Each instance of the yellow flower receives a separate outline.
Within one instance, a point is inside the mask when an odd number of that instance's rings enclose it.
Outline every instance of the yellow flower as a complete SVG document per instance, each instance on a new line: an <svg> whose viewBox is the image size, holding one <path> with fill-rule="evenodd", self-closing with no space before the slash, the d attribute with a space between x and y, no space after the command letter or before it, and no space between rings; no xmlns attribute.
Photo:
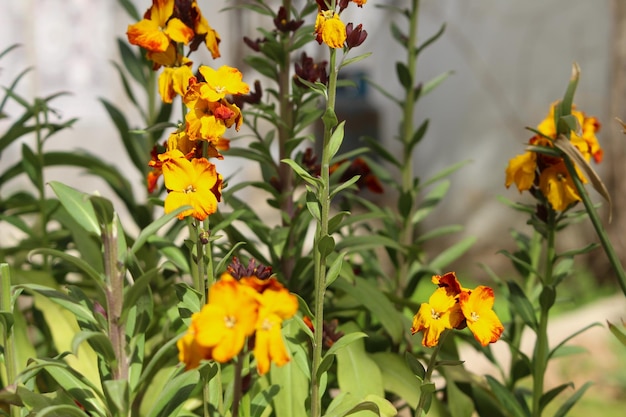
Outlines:
<svg viewBox="0 0 626 417"><path fill-rule="evenodd" d="M178 358L179 356L179 361L185 364L187 370L195 368L199 365L201 360L206 359L211 359L212 357L211 353L212 349L203 347L197 343L195 335L197 330L196 329L198 325L198 313L194 313L192 316L192 322L188 331L182 338L177 341L177 347L179 351Z"/></svg>
<svg viewBox="0 0 626 417"><path fill-rule="evenodd" d="M214 165L204 158L197 158L190 161L178 150L172 150L158 156L161 162L165 185L169 192L165 200L164 209L167 214L182 206L189 206L193 207L178 214L179 219L192 215L199 220L203 220L209 215L217 212L217 204L221 195L221 188L222 180L221 175L217 173Z"/></svg>
<svg viewBox="0 0 626 417"><path fill-rule="evenodd" d="M196 17L195 22L195 34L203 37L204 42L211 54L213 59L220 58L219 44L221 40L218 33L210 26L208 22L201 13L195 1L193 1L191 8Z"/></svg>
<svg viewBox="0 0 626 417"><path fill-rule="evenodd" d="M582 200L569 173L563 161L560 161L559 163L549 166L541 172L539 179L539 188L551 205L554 210L563 211L573 203ZM579 174L579 177L583 183L587 183L585 177Z"/></svg>
<svg viewBox="0 0 626 417"><path fill-rule="evenodd" d="M127 35L130 43L141 47L149 51L160 52L165 52L172 41L186 44L193 38L194 34L193 30L185 25L181 20L172 16L174 9L174 4L175 0L154 0L151 8L145 13L144 18L140 22L128 26Z"/></svg>
<svg viewBox="0 0 626 417"><path fill-rule="evenodd" d="M527 152L511 159L506 169L506 177L505 184L507 188L514 182L520 192L533 188L537 186L554 210L561 211L567 209L573 202L581 200L562 158L542 154L534 152ZM602 160L603 153L595 134L600 128L599 122L593 117L587 116L573 107L571 113L576 119L580 129L570 131L570 140L572 145L576 147L588 162L593 158L597 163ZM554 118L556 103L553 103L545 119L537 125L537 131L541 133L534 136L529 140L529 144L540 146L553 147L552 139L556 139L557 131ZM576 165L578 176L583 183L587 181Z"/></svg>
<svg viewBox="0 0 626 417"><path fill-rule="evenodd" d="M242 81L242 74L238 69L224 65L217 70L207 66L200 66L199 71L205 79L205 83L201 83L200 92L201 96L208 101L215 102L219 101L227 95L247 94L249 91L249 87L246 83Z"/></svg>
<svg viewBox="0 0 626 417"><path fill-rule="evenodd" d="M260 305L254 344L254 353L257 363L257 371L261 376L269 371L271 361L280 367L291 360L282 339L281 327L283 320L292 317L298 310L298 300L273 277L266 280L261 280L255 277L248 277L241 280L242 284L261 291L259 298Z"/></svg>
<svg viewBox="0 0 626 417"><path fill-rule="evenodd" d="M343 48L347 37L346 28L339 15L330 10L320 11L317 16L314 30L318 43L324 43L332 48Z"/></svg>
<svg viewBox="0 0 626 417"><path fill-rule="evenodd" d="M197 315L192 318L192 323L195 318L195 341L201 348L211 348L211 358L222 363L229 361L240 352L243 347L246 338L254 333L258 317L258 310L259 306L256 293L253 289L241 284L226 272L210 289L208 302Z"/></svg>
<svg viewBox="0 0 626 417"><path fill-rule="evenodd" d="M185 93L189 85L189 80L193 77L193 73L190 67L186 65L175 67L166 67L160 75L158 82L160 95L163 102L168 103L172 103L173 99L176 95L184 96Z"/></svg>
<svg viewBox="0 0 626 417"><path fill-rule="evenodd" d="M430 297L428 303L422 303L419 310L413 319L412 329L412 334L423 331L422 345L426 347L433 347L437 345L441 334L444 330L455 328L461 325L463 321L463 316L455 295L445 287L439 287Z"/></svg>
<svg viewBox="0 0 626 417"><path fill-rule="evenodd" d="M508 188L514 182L520 192L530 189L534 183L536 167L536 153L532 152L525 152L525 153L517 156L511 159L506 169L506 187Z"/></svg>
<svg viewBox="0 0 626 417"><path fill-rule="evenodd" d="M467 325L474 335L475 339L483 346L496 342L500 337L504 329L502 324L493 310L494 298L494 294L491 288L484 286L479 286L470 292L466 291L462 292L459 296L460 307L465 318Z"/></svg>

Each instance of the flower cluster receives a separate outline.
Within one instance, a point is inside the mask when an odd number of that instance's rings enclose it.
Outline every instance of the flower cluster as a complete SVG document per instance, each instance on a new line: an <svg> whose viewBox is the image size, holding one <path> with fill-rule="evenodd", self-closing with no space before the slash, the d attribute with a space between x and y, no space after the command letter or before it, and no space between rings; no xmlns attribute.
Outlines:
<svg viewBox="0 0 626 417"><path fill-rule="evenodd" d="M413 319L412 334L423 331L422 346L433 347L437 345L441 334L447 329L461 329L468 327L478 342L483 346L496 342L500 337L504 329L502 324L493 310L494 298L493 290L486 286L479 286L472 290L462 288L453 271L442 276L436 275L432 277L432 282L438 286L429 299L428 303L422 303L419 310Z"/></svg>
<svg viewBox="0 0 626 417"><path fill-rule="evenodd" d="M555 211L564 211L574 203L581 200L580 196L562 158L547 155L532 151L528 151L511 159L506 170L506 188L515 183L520 192L528 190L535 195L538 189ZM580 127L580 131L570 131L570 141L588 162L592 159L597 163L602 162L603 152L598 142L596 135L600 128L598 120L594 117L590 117L580 111L573 109L571 113L576 119ZM548 116L537 126L537 134L528 140L530 145L550 147L554 147L553 141L557 136L557 132L554 115L556 103L551 106ZM584 183L588 180L579 172L579 179Z"/></svg>
<svg viewBox="0 0 626 417"><path fill-rule="evenodd" d="M281 327L283 321L295 315L298 309L298 299L273 277L262 279L257 276L245 276L238 280L227 272L210 288L208 302L200 311L192 315L190 327L187 332L177 343L180 361L184 363L187 369L197 368L201 360L214 360L221 363L229 362L243 350L247 339L252 343L258 372L261 376L269 371L271 362L279 366L286 364L290 359L282 338Z"/></svg>
<svg viewBox="0 0 626 417"><path fill-rule="evenodd" d="M346 26L340 18L340 14L347 8L350 3L355 3L358 7L362 7L366 2L366 0L341 0L337 2L338 10L330 10L325 0L316 0L318 7L318 13L316 19L314 31L318 44L324 43L331 48L342 48L345 46L349 49L361 45L365 40L367 36L367 32L362 29L361 23L355 27L350 23Z"/></svg>
<svg viewBox="0 0 626 417"><path fill-rule="evenodd" d="M190 216L202 221L216 210L221 197L222 177L207 158L215 157L222 160L221 151L229 149L229 142L223 136L228 128L234 127L238 131L243 122L240 108L235 103L235 98L250 92L239 69L223 66L216 70L208 66L200 65L195 75L192 69L193 62L183 53L185 45L189 47L189 52L195 51L200 43L205 43L214 58L219 57L219 36L210 26L199 10L195 0L153 0L153 5L146 12L143 20L128 27L127 34L130 42L147 50L147 57L154 62L154 70L164 67L159 79L159 92L163 102L171 104L176 96L181 97L186 109L184 124L171 134L163 147L155 147L149 164L153 169L147 176L147 187L150 194L156 189L159 177L163 175L168 195L165 201L165 212L169 213L183 206L192 206L178 215L180 219Z"/></svg>

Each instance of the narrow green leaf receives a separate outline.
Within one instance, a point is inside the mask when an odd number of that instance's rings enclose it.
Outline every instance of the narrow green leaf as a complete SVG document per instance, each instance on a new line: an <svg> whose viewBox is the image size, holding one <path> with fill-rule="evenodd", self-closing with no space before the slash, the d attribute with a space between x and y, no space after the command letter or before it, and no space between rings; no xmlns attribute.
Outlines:
<svg viewBox="0 0 626 417"><path fill-rule="evenodd" d="M406 361L398 354L390 352L378 352L370 355L370 356L377 364L382 373L383 383L385 391L391 392L397 395L405 401L413 408L419 403L420 381L407 365Z"/></svg>
<svg viewBox="0 0 626 417"><path fill-rule="evenodd" d="M326 276L326 280L325 284L327 288L331 286L333 282L337 279L341 271L343 263L343 258L345 257L345 253L343 252L338 254L329 267Z"/></svg>
<svg viewBox="0 0 626 417"><path fill-rule="evenodd" d="M343 141L344 137L344 131L345 121L343 121L337 125L332 134L329 140L328 147L329 158L333 158L338 151Z"/></svg>
<svg viewBox="0 0 626 417"><path fill-rule="evenodd" d="M100 286L102 286L104 281L104 277L89 264L82 259L65 252L54 249L40 248L41 249L36 249L30 252L31 255L35 254L39 254L52 256L63 260L73 265L86 274L87 277L91 278L94 282Z"/></svg>
<svg viewBox="0 0 626 417"><path fill-rule="evenodd" d="M89 195L81 192L60 182L52 181L49 184L67 211L85 230L100 237L101 231L93 206L89 200Z"/></svg>
<svg viewBox="0 0 626 417"><path fill-rule="evenodd" d="M432 212L445 196L449 189L451 184L449 180L442 180L438 185L428 192L424 198L420 203L412 218L412 223L417 224L425 218Z"/></svg>
<svg viewBox="0 0 626 417"><path fill-rule="evenodd" d="M425 376L426 371L422 363L409 352L405 352L405 362L409 367L411 371L419 380L423 380Z"/></svg>
<svg viewBox="0 0 626 417"><path fill-rule="evenodd" d="M622 345L626 346L626 332L622 329L619 328L613 324L609 322L607 322L608 326L610 330L613 334L622 344Z"/></svg>
<svg viewBox="0 0 626 417"><path fill-rule="evenodd" d="M340 69L349 65L360 61L368 57L372 54L371 52L367 52L367 53L362 54L355 57L343 60L339 68L341 68Z"/></svg>
<svg viewBox="0 0 626 417"><path fill-rule="evenodd" d="M566 343L568 342L575 337L589 329L593 327L599 326L603 326L599 322L595 322L586 326L570 335L563 340L553 348L550 352L548 356L548 359L552 358L558 351L563 349Z"/></svg>
<svg viewBox="0 0 626 417"><path fill-rule="evenodd" d="M519 403L517 397L497 380L491 376L487 374L487 381L493 393L498 400L501 406L505 409L514 417L529 417Z"/></svg>
<svg viewBox="0 0 626 417"><path fill-rule="evenodd" d="M348 294L357 302L361 304L372 313L372 317L377 318L395 343L399 343L402 338L404 330L402 317L395 307L382 291L374 284L360 277L354 277L354 282L352 283L341 277L334 282L333 287Z"/></svg>
<svg viewBox="0 0 626 417"><path fill-rule="evenodd" d="M533 329L537 329L537 322L534 308L518 284L512 281L508 281L507 284L509 291L509 298L516 312L529 327Z"/></svg>
<svg viewBox="0 0 626 417"><path fill-rule="evenodd" d="M429 124L429 119L425 119L419 127L414 133L410 141L407 145L406 153L412 153L415 146L420 143L426 132L428 128Z"/></svg>
<svg viewBox="0 0 626 417"><path fill-rule="evenodd" d="M586 390L594 384L590 381L586 383L562 404L554 415L554 417L565 417L569 411L575 404L583 395L586 391Z"/></svg>
<svg viewBox="0 0 626 417"><path fill-rule="evenodd" d="M325 235L320 239L317 245L317 248L323 258L327 256L335 249L335 241L333 237L329 235Z"/></svg>
<svg viewBox="0 0 626 417"><path fill-rule="evenodd" d="M201 382L198 370L185 371L181 369L183 372L178 371L178 374L174 373L167 382L163 390L157 398L153 399L154 404L148 414L148 417L170 417L177 414L178 411L197 389Z"/></svg>
<svg viewBox="0 0 626 417"><path fill-rule="evenodd" d="M280 390L280 385L274 384L256 394L252 400L250 406L250 417L260 417L264 414L265 410L269 407L273 399L277 394Z"/></svg>
<svg viewBox="0 0 626 417"><path fill-rule="evenodd" d="M148 83L146 73L146 67L140 54L135 53L124 39L118 38L117 41L118 47L124 66L137 83L145 88L147 88Z"/></svg>
<svg viewBox="0 0 626 417"><path fill-rule="evenodd" d="M103 333L99 332L83 330L75 334L75 335L72 341L72 352L77 356L79 347L83 342L88 341L93 350L109 363L115 362L115 354L109 337Z"/></svg>
<svg viewBox="0 0 626 417"><path fill-rule="evenodd" d="M48 417L46 416L55 417L63 416L66 417L88 417L89 415L76 406L66 405L52 405L41 409L37 411L36 415L39 417Z"/></svg>
<svg viewBox="0 0 626 417"><path fill-rule="evenodd" d="M444 22L436 33L425 41L418 47L416 51L416 55L419 55L426 48L433 43L442 36L445 31L446 26Z"/></svg>
<svg viewBox="0 0 626 417"><path fill-rule="evenodd" d="M157 233L164 225L168 223L180 213L190 208L190 206L184 206L178 208L170 213L166 214L152 222L152 223L143 229L132 246L130 250L132 254L136 254L146 242L149 237Z"/></svg>
<svg viewBox="0 0 626 417"><path fill-rule="evenodd" d="M444 250L431 261L429 266L436 270L442 270L463 255L477 241L476 237L469 236Z"/></svg>
<svg viewBox="0 0 626 417"><path fill-rule="evenodd" d="M401 84L405 90L410 90L413 86L413 81L411 75L407 66L403 63L398 61L396 64L396 74Z"/></svg>
<svg viewBox="0 0 626 417"><path fill-rule="evenodd" d="M291 167L298 176L309 184L316 188L319 188L321 184L321 180L314 177L310 174L296 162L290 159L283 159L281 162L285 163Z"/></svg>
<svg viewBox="0 0 626 417"><path fill-rule="evenodd" d="M443 73L428 81L422 88L420 98L425 96L432 91L447 79L450 75L454 74L454 71L448 71Z"/></svg>

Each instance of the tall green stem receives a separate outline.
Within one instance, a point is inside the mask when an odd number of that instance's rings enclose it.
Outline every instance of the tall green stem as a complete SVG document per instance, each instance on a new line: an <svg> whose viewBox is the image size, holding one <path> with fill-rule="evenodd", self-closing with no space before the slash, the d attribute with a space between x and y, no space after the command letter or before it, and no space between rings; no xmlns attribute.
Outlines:
<svg viewBox="0 0 626 417"><path fill-rule="evenodd" d="M330 175L329 170L331 157L329 147L329 143L332 131L337 124L334 110L335 106L337 81L336 50L330 48L330 72L327 92L328 96L326 105L324 137L321 167L321 185L319 189L320 221L317 226L317 230L314 249L315 277L315 312L313 352L312 364L311 417L321 417L321 396L319 382L317 378L317 372L321 363L323 336L324 302L326 283L326 261L327 255L326 251L320 251L320 241L328 237L328 227L330 208Z"/></svg>
<svg viewBox="0 0 626 417"><path fill-rule="evenodd" d="M287 144L291 138L293 130L293 103L291 97L291 76L290 72L291 58L291 32L281 32L281 41L283 61L279 63L278 82L280 123L277 122L279 161L291 158ZM294 182L293 172L287 164L279 164L280 195L280 207L282 214L282 226L288 227L293 218L294 210L293 194ZM281 258L280 270L288 280L291 276L295 262L295 257L286 253ZM286 20L290 20L291 10L291 0L283 0L283 7L286 12ZM289 233L288 240L285 246L286 249L293 247L293 235Z"/></svg>
<svg viewBox="0 0 626 417"><path fill-rule="evenodd" d="M533 389L532 412L532 417L540 417L542 412L540 402L544 389L544 379L547 366L549 351L548 329L549 312L550 306L540 304L540 317L536 335L536 341L533 358ZM542 284L543 288L552 287L552 280L553 270L556 252L555 243L556 229L555 218L555 214L551 209L548 214L547 227L545 269Z"/></svg>
<svg viewBox="0 0 626 417"><path fill-rule="evenodd" d="M115 220L103 227L102 232L102 238L104 249L104 262L106 281L106 297L107 309L108 331L115 354L116 358L116 363L112 373L113 380L128 380L128 362L126 350L125 329L125 325L121 318L123 309L124 289L124 272L121 268L118 258L117 226Z"/></svg>
<svg viewBox="0 0 626 417"><path fill-rule="evenodd" d="M437 357L440 351L444 341L446 337L450 330L444 330L440 337L439 343L435 347L433 353L431 354L421 386L419 401L414 414L415 417L421 417L425 407L427 399L432 396L434 390L425 389L425 387L431 384L431 379L433 371L436 367L437 361Z"/></svg>
<svg viewBox="0 0 626 417"><path fill-rule="evenodd" d="M617 276L620 287L626 296L626 274L622 265L616 253L592 203L582 183L579 178L573 165L569 158L564 157L565 162L569 173L573 180L578 192L582 199L583 203L600 241L603 248Z"/></svg>
<svg viewBox="0 0 626 417"><path fill-rule="evenodd" d="M8 385L16 383L17 371L16 355L13 336L13 326L9 327L4 327L7 323L6 320L2 320L3 328L2 334L3 338L4 360L7 378L6 385ZM2 263L0 266L0 312L13 314L12 300L11 283L10 269L8 264ZM15 405L10 405L10 413L11 417L16 417L20 416L20 411Z"/></svg>
<svg viewBox="0 0 626 417"><path fill-rule="evenodd" d="M409 196L413 188L414 179L413 156L410 150L410 144L414 131L413 117L415 108L415 91L413 84L416 78L417 58L416 44L417 40L419 15L419 0L412 0L412 7L410 13L410 23L407 41L407 65L409 76L411 82L408 88L406 88L403 109L401 129L401 136L404 149L404 156L401 171L402 189L402 193ZM407 215L402 221L403 222L400 237L400 242L406 247L412 243L414 238L414 227L411 221L414 203L411 198L410 208ZM405 255L399 254L399 267L396 277L396 296L402 297L410 266L406 259Z"/></svg>

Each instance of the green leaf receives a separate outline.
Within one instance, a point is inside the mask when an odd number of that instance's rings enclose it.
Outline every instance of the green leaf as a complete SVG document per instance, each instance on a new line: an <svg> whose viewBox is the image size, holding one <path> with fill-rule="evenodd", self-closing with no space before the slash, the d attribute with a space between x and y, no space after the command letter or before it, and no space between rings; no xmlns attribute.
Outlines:
<svg viewBox="0 0 626 417"><path fill-rule="evenodd" d="M493 393L498 400L501 406L505 409L514 417L529 417L519 403L517 397L497 380L491 376L487 374L487 381Z"/></svg>
<svg viewBox="0 0 626 417"><path fill-rule="evenodd" d="M397 311L395 307L382 291L374 284L360 277L355 277L354 283L348 282L345 278L341 277L335 281L334 286L335 290L340 290L350 295L353 299L371 312L373 317L377 318L395 343L399 343L402 338L404 332L402 315Z"/></svg>
<svg viewBox="0 0 626 417"><path fill-rule="evenodd" d="M296 162L290 159L283 159L281 162L285 163L291 167L298 176L308 183L318 189L321 185L321 180L314 177L310 174Z"/></svg>
<svg viewBox="0 0 626 417"><path fill-rule="evenodd" d="M380 396L384 396L384 391L381 372L377 364L366 353L362 335L358 331L358 327L353 323L348 323L340 329L346 333L336 344L346 337L349 342L332 352L335 354L337 363L337 378L339 389L343 392L347 392L351 393L361 400L371 393Z"/></svg>
<svg viewBox="0 0 626 417"><path fill-rule="evenodd" d="M613 324L609 322L607 322L608 326L610 330L613 334L622 344L622 345L626 346L626 332L624 332L624 330L619 328Z"/></svg>
<svg viewBox="0 0 626 417"><path fill-rule="evenodd" d="M273 397L275 397L280 390L280 385L274 384L256 394L252 400L250 406L250 417L260 417L264 414L265 410L269 407L272 401Z"/></svg>
<svg viewBox="0 0 626 417"><path fill-rule="evenodd" d="M146 70L146 66L140 54L136 54L130 47L125 40L118 38L117 41L118 47L122 60L124 66L137 83L147 89L148 82L145 71Z"/></svg>
<svg viewBox="0 0 626 417"><path fill-rule="evenodd" d="M440 182L437 186L430 190L423 200L418 206L418 208L415 212L411 220L413 224L417 224L425 218L432 212L445 196L449 189L451 184L449 180L445 180Z"/></svg>
<svg viewBox="0 0 626 417"><path fill-rule="evenodd" d="M53 417L57 417L61 416L66 417L88 417L89 415L76 406L66 405L52 405L41 409L37 411L36 415L39 417L46 417L48 416Z"/></svg>
<svg viewBox="0 0 626 417"><path fill-rule="evenodd" d="M442 36L445 31L446 26L445 22L436 33L425 41L418 47L416 51L416 55L419 55L426 48L433 43Z"/></svg>
<svg viewBox="0 0 626 417"><path fill-rule="evenodd" d="M580 74L580 68L577 63L573 63L572 68L571 76L565 93L563 98L559 105L561 112L560 116L566 116L571 114L572 104L573 106L574 97L578 83ZM570 131L560 131L559 129L558 133L568 135ZM558 127L558 119L555 121ZM557 117L556 113L554 117Z"/></svg>
<svg viewBox="0 0 626 417"><path fill-rule="evenodd" d="M425 119L419 127L414 133L410 141L407 145L406 153L411 154L415 146L420 143L428 128L429 124L429 119Z"/></svg>
<svg viewBox="0 0 626 417"><path fill-rule="evenodd" d="M447 79L450 75L454 74L454 71L447 71L428 81L422 88L420 98L425 96L437 87Z"/></svg>
<svg viewBox="0 0 626 417"><path fill-rule="evenodd" d="M371 52L367 52L367 53L362 54L355 57L343 60L339 68L340 69L349 65L360 61L368 57L372 54Z"/></svg>
<svg viewBox="0 0 626 417"><path fill-rule="evenodd" d="M377 364L382 374L384 389L397 395L405 401L413 408L419 403L420 381L407 365L403 357L398 354L390 352L378 352L370 355L370 356Z"/></svg>
<svg viewBox="0 0 626 417"><path fill-rule="evenodd" d="M429 266L436 270L442 270L463 255L476 241L476 237L470 236L458 242L444 250L431 261Z"/></svg>
<svg viewBox="0 0 626 417"><path fill-rule="evenodd" d="M267 58L249 54L244 57L244 61L260 73L272 79L277 79L277 71L275 65L270 62Z"/></svg>
<svg viewBox="0 0 626 417"><path fill-rule="evenodd" d="M89 264L82 259L59 250L43 248L39 248L41 249L36 249L30 252L31 255L36 254L48 255L56 257L61 259L73 265L86 274L86 276L90 278L98 285L102 287L103 283L104 277Z"/></svg>
<svg viewBox="0 0 626 417"><path fill-rule="evenodd" d="M420 380L424 379L426 371L422 363L409 352L405 352L405 362L409 367L410 371Z"/></svg>
<svg viewBox="0 0 626 417"><path fill-rule="evenodd" d="M534 308L518 284L512 281L508 281L507 284L509 291L509 299L515 310L525 323L527 325L532 329L537 329L537 322Z"/></svg>
<svg viewBox="0 0 626 417"><path fill-rule="evenodd" d="M43 166L41 166L40 160L26 144L22 144L22 160L21 162L25 172L35 187L39 189L42 185L42 174Z"/></svg>
<svg viewBox="0 0 626 417"><path fill-rule="evenodd" d="M540 399L539 405L539 409L542 410L556 397L567 388L574 388L574 384L572 382L563 384L556 387L543 394Z"/></svg>
<svg viewBox="0 0 626 417"><path fill-rule="evenodd" d="M157 398L153 399L154 403L147 417L170 417L176 415L178 411L200 386L201 382L200 376L197 370L184 371L182 368L178 368L176 372L171 375L163 390Z"/></svg>
<svg viewBox="0 0 626 417"><path fill-rule="evenodd" d="M98 354L108 363L113 363L116 358L110 338L102 332L90 331L84 330L75 334L72 343L72 352L77 356L80 345L87 340L92 349Z"/></svg>
<svg viewBox="0 0 626 417"><path fill-rule="evenodd" d="M108 226L112 225L114 220L115 212L113 205L108 199L96 195L92 195L88 197L92 205L97 218L101 226Z"/></svg>
<svg viewBox="0 0 626 417"><path fill-rule="evenodd" d="M539 298L540 306L543 311L548 311L554 304L556 297L556 293L555 289L551 286L544 286L542 290Z"/></svg>
<svg viewBox="0 0 626 417"><path fill-rule="evenodd" d="M109 410L113 411L113 415L117 415L122 416L127 414L129 402L129 393L128 380L107 380L103 382L103 387Z"/></svg>
<svg viewBox="0 0 626 417"><path fill-rule="evenodd" d="M558 351L562 351L564 353L568 352L564 348L566 343L575 337L589 329L598 326L602 326L600 322L595 322L586 326L570 335L563 340L558 344L549 352L548 359L552 358L554 355L558 354Z"/></svg>
<svg viewBox="0 0 626 417"><path fill-rule="evenodd" d="M164 215L158 219L154 221L149 225L142 230L132 246L130 250L132 254L136 254L151 236L155 235L162 227L168 223L180 213L192 207L188 206L183 206L178 208L170 213Z"/></svg>
<svg viewBox="0 0 626 417"><path fill-rule="evenodd" d="M411 89L413 85L413 81L411 75L407 66L403 63L398 61L396 64L396 72L398 79L405 90Z"/></svg>
<svg viewBox="0 0 626 417"><path fill-rule="evenodd" d="M65 309L70 312L73 316L93 325L97 326L98 324L93 315L93 312L89 311L86 307L76 301L76 300L61 292L45 286L34 284L21 284L16 286L16 288L22 288L28 293L41 295L46 300L48 300ZM66 350L70 351L69 343L73 337L67 339L68 347Z"/></svg>
<svg viewBox="0 0 626 417"><path fill-rule="evenodd" d="M345 121L343 121L337 125L332 134L329 140L328 145L328 153L331 160L335 156L339 149L343 141L344 137L344 131Z"/></svg>
<svg viewBox="0 0 626 417"><path fill-rule="evenodd" d="M73 188L56 181L51 181L49 184L67 211L85 230L98 236L102 233L93 207L89 199L89 195L81 192Z"/></svg>
<svg viewBox="0 0 626 417"><path fill-rule="evenodd" d="M392 37L401 45L406 48L407 46L407 37L393 21L392 21L390 26Z"/></svg>
<svg viewBox="0 0 626 417"><path fill-rule="evenodd" d="M371 235L367 236L363 235L361 236L347 236L338 241L335 248L338 252L345 249L347 253L353 253L368 249L373 249L383 247L387 247L402 251L406 250L400 243L393 239L377 235Z"/></svg>
<svg viewBox="0 0 626 417"><path fill-rule="evenodd" d="M554 415L554 417L565 417L569 411L582 396L586 391L593 383L590 381L586 383L562 404Z"/></svg>
<svg viewBox="0 0 626 417"><path fill-rule="evenodd" d="M317 245L317 248L323 259L327 256L331 253L332 253L335 247L335 241L333 237L329 235L325 235L320 239Z"/></svg>
<svg viewBox="0 0 626 417"><path fill-rule="evenodd" d="M343 252L338 254L332 262L327 271L325 284L327 288L331 286L333 282L337 279L341 271L343 263L343 258L345 257L345 253Z"/></svg>

